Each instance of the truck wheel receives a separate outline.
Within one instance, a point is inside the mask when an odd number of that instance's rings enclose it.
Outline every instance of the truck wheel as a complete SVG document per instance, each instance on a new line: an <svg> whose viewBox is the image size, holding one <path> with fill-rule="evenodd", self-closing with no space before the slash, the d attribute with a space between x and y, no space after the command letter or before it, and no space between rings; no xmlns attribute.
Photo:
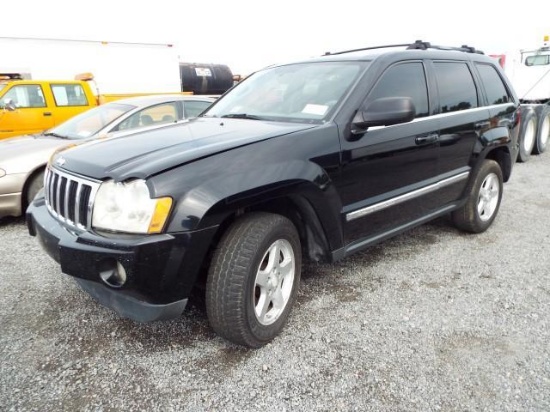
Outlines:
<svg viewBox="0 0 550 412"><path fill-rule="evenodd" d="M524 110L519 134L519 143L518 162L526 162L529 158L535 144L536 137L537 121L537 117L535 111L530 108Z"/></svg>
<svg viewBox="0 0 550 412"><path fill-rule="evenodd" d="M469 184L466 190L468 194L467 202L463 206L452 213L452 219L455 226L462 230L474 233L479 233L484 231L490 226L497 215L501 200L503 185L503 178L502 171L498 163L493 160L485 160L479 169L476 176Z"/></svg>
<svg viewBox="0 0 550 412"><path fill-rule="evenodd" d="M543 107L539 116L538 124L537 129L538 131L536 139L533 150L533 154L539 154L543 153L546 149L550 135L550 106Z"/></svg>
<svg viewBox="0 0 550 412"><path fill-rule="evenodd" d="M24 213L25 211L24 209L30 204L38 192L44 185L44 170L41 170L40 172L33 175L28 181L26 185L25 197L24 199L22 212Z"/></svg>
<svg viewBox="0 0 550 412"><path fill-rule="evenodd" d="M248 214L236 221L224 234L214 253L206 284L206 308L209 321L213 329L222 337L234 343L254 348L258 348L267 343L280 333L286 322L295 299L300 280L301 266L301 249L299 237L295 227L287 218L279 215L261 212Z"/></svg>

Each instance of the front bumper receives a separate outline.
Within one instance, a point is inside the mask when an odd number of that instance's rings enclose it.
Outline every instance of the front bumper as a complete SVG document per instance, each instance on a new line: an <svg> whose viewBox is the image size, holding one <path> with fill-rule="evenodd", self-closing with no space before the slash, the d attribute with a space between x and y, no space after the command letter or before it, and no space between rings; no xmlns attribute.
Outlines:
<svg viewBox="0 0 550 412"><path fill-rule="evenodd" d="M145 236L125 236L109 237L87 232L76 233L52 216L47 210L43 197L37 197L27 210L27 222L29 233L37 238L46 252L61 265L61 271L66 274L75 277L81 288L98 300L101 304L112 309L122 316L142 322L178 317L185 308L189 294L195 282L212 238L217 227L177 234L164 234ZM116 262L122 265L127 275L127 281L120 287L109 286L101 278L100 273L106 262Z"/></svg>
<svg viewBox="0 0 550 412"><path fill-rule="evenodd" d="M12 216L16 217L22 214L22 193L9 193L7 194L0 194L0 218L8 216Z"/></svg>

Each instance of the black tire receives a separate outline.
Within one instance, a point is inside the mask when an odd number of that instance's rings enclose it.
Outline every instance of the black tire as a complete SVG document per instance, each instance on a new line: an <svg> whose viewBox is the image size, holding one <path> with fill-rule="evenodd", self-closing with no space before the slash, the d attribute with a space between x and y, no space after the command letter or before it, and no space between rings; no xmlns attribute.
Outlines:
<svg viewBox="0 0 550 412"><path fill-rule="evenodd" d="M518 158L516 159L520 162L526 162L529 158L533 150L535 144L537 127L537 116L535 111L531 108L523 109L520 129L518 138L519 144Z"/></svg>
<svg viewBox="0 0 550 412"><path fill-rule="evenodd" d="M22 204L23 208L22 212L24 213L26 208L32 201L41 188L42 190L44 183L44 169L30 177L26 185L25 194L23 205Z"/></svg>
<svg viewBox="0 0 550 412"><path fill-rule="evenodd" d="M209 321L213 329L222 337L234 343L256 349L269 342L278 335L286 323L299 287L301 268L301 248L298 233L290 220L280 215L259 212L245 215L230 226L223 236L214 252L206 283L206 308ZM264 312L259 315L255 311L263 304ZM264 286L257 282L265 282ZM270 262L274 263L268 268Z"/></svg>
<svg viewBox="0 0 550 412"><path fill-rule="evenodd" d="M479 233L485 231L493 222L498 212L501 201L503 189L503 178L502 171L498 163L493 160L484 160L475 177L469 184L466 190L468 197L467 201L463 206L452 213L452 219L455 226L462 230L474 233Z"/></svg>
<svg viewBox="0 0 550 412"><path fill-rule="evenodd" d="M550 106L546 105L541 108L540 113L538 117L537 134L535 142L533 149L533 154L539 154L543 153L546 149L550 138Z"/></svg>

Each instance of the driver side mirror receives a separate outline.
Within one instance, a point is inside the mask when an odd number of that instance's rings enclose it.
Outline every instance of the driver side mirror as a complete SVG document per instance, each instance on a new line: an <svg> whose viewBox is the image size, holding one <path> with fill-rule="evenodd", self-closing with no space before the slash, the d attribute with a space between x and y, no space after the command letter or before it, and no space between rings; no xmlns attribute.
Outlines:
<svg viewBox="0 0 550 412"><path fill-rule="evenodd" d="M368 127L377 126L387 126L411 121L415 118L416 112L414 104L411 98L407 97L389 97L387 98L380 98L368 103L357 112L352 123L352 133L357 134L364 133Z"/></svg>
<svg viewBox="0 0 550 412"><path fill-rule="evenodd" d="M2 108L8 111L14 111L18 108L17 107L14 101L10 98L7 98L3 101Z"/></svg>

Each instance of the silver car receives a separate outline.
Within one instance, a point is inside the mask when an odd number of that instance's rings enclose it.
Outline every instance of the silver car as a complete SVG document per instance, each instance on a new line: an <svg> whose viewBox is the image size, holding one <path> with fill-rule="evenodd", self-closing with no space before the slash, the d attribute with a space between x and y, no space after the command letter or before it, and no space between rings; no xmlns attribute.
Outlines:
<svg viewBox="0 0 550 412"><path fill-rule="evenodd" d="M0 219L6 216L21 216L29 202L43 186L44 169L50 156L57 150L67 146L78 144L99 138L114 137L165 126L188 118L195 117L210 105L215 99L211 97L176 95L154 95L119 100L99 106L76 116L58 126L40 134L11 138L0 141Z"/></svg>

